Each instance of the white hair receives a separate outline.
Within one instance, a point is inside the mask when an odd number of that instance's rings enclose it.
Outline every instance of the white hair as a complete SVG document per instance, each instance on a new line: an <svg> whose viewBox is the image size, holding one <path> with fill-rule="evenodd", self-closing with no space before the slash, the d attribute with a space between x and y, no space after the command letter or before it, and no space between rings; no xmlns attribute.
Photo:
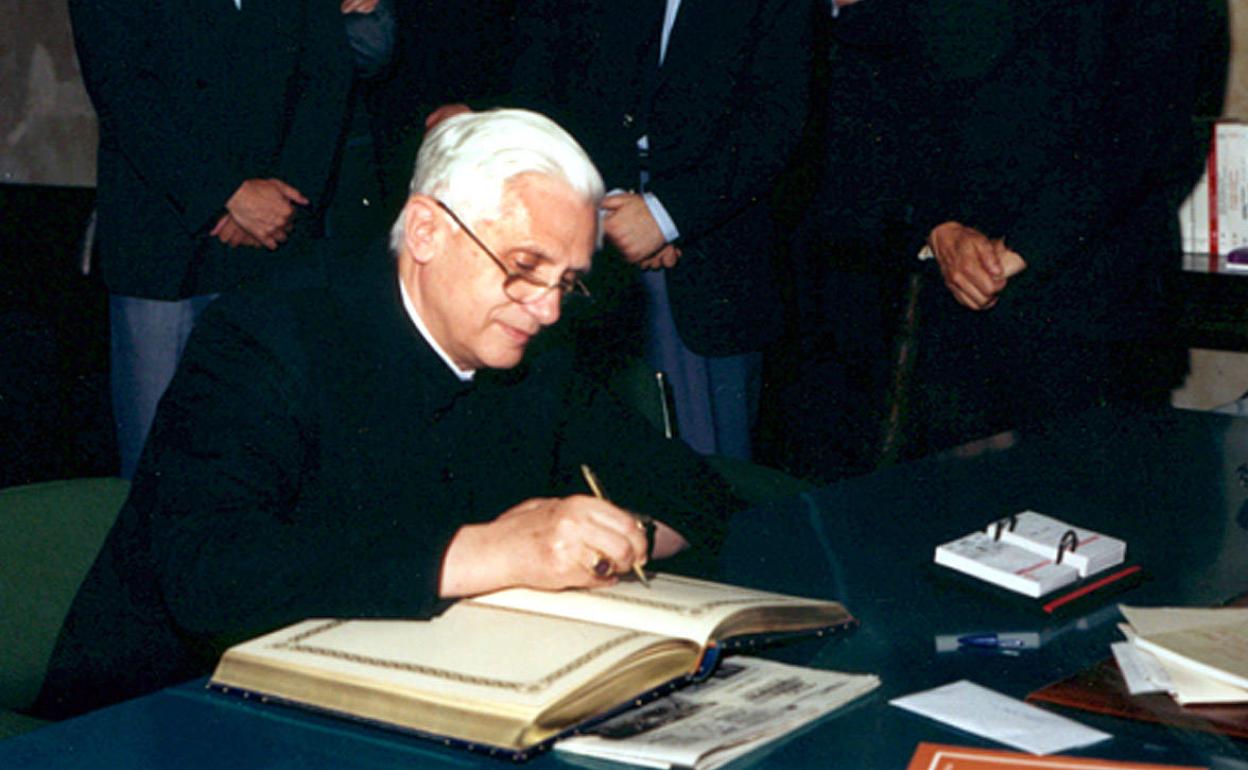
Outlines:
<svg viewBox="0 0 1248 770"><path fill-rule="evenodd" d="M518 109L495 109L462 114L443 120L428 133L419 150L410 189L410 194L423 194L443 201L469 223L501 217L503 193L509 180L526 173L534 173L562 180L596 207L605 192L602 178L590 159L573 137L549 118L534 112ZM390 248L397 253L402 242L406 213L406 208L391 228Z"/></svg>

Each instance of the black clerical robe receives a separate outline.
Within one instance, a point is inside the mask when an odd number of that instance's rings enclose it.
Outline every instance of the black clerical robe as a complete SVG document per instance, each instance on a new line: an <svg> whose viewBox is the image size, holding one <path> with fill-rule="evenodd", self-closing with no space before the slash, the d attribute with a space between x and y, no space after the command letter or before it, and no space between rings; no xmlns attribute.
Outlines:
<svg viewBox="0 0 1248 770"><path fill-rule="evenodd" d="M181 367L161 405L129 499L70 611L39 709L44 714L70 714L209 672L224 645L309 616L429 617L441 608L437 590L443 555L455 532L465 524L488 521L525 498L589 492L578 474L581 462L594 467L615 502L666 521L687 537L697 553L713 553L721 533L720 516L735 505L717 478L681 444L665 440L638 416L574 376L558 348L534 356L513 371L479 372L475 382L462 384L424 340L404 311L393 275L343 288L226 298L207 311L192 336Z"/></svg>

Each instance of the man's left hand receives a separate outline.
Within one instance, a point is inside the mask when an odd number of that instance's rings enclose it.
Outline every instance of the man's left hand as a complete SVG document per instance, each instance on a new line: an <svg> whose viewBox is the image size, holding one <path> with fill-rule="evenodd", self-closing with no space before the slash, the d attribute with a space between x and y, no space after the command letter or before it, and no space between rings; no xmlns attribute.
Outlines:
<svg viewBox="0 0 1248 770"><path fill-rule="evenodd" d="M665 237L646 204L643 196L636 193L620 193L605 197L600 205L606 212L603 223L604 232L611 242L629 263L639 265L657 254L667 243Z"/></svg>
<svg viewBox="0 0 1248 770"><path fill-rule="evenodd" d="M669 242L658 252L652 256L637 263L640 268L647 270L669 269L675 267L682 254L681 250Z"/></svg>

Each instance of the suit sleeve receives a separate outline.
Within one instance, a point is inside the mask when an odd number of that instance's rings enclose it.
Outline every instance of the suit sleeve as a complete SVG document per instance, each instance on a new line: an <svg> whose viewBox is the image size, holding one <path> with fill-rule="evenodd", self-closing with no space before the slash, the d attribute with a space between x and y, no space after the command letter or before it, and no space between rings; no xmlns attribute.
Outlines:
<svg viewBox="0 0 1248 770"><path fill-rule="evenodd" d="M136 173L169 201L189 233L208 227L243 180L226 162L223 147L195 125L193 116L177 114L183 101L175 97L179 90L195 87L164 55L170 46L159 9L129 0L70 0L69 5L79 63L106 141L115 142Z"/></svg>
<svg viewBox="0 0 1248 770"><path fill-rule="evenodd" d="M288 343L299 334L288 314L255 310L245 324L247 313L221 311L221 302L200 318L181 367L161 405L131 501L149 518L159 591L182 633L210 639L239 638L311 616L422 617L435 612L442 555L458 524L371 505L305 503L302 475L316 463L319 423L311 405L302 345Z"/></svg>
<svg viewBox="0 0 1248 770"><path fill-rule="evenodd" d="M587 463L597 471L612 500L626 509L653 516L682 534L691 545L688 562L709 568L717 559L730 515L748 506L731 492L727 482L682 442L665 438L639 415L600 388L583 385L571 391L568 400L572 405L560 460L568 477L577 479L579 463Z"/></svg>
<svg viewBox="0 0 1248 770"><path fill-rule="evenodd" d="M568 75L556 65L560 33L568 23L568 15L577 8L570 3L561 8L550 0L532 0L519 9L516 17L515 50L516 57L510 72L511 101L547 115L561 125L566 125L551 111L555 107L550 96L556 92L556 81ZM487 95L487 99L494 99L496 95Z"/></svg>
<svg viewBox="0 0 1248 770"><path fill-rule="evenodd" d="M338 157L338 145L346 126L349 95L354 74L345 35L343 17L336 3L314 3L308 4L305 34L305 45L293 86L293 115L282 146L279 177L299 190L317 206L322 204Z"/></svg>
<svg viewBox="0 0 1248 770"><path fill-rule="evenodd" d="M1100 164L1078 156L1066 159L1073 178L1062 184L1055 178L1039 180L1033 203L1004 233L1008 244L1025 257L1029 267L1019 282L1040 281L1051 273L1073 269L1071 261L1078 258L1079 248L1109 224L1121 223L1134 212L1157 201L1171 217L1200 175L1201 154L1193 151L1193 121L1202 92L1222 82L1223 74L1202 83L1202 73L1211 61L1225 63L1225 52L1208 54L1202 31L1210 28L1211 4L1182 5L1166 2L1126 2L1120 18L1111 19L1107 27L1113 33L1110 55L1119 68L1106 105L1109 119L1105 125L1087 128L1102 137Z"/></svg>
<svg viewBox="0 0 1248 770"><path fill-rule="evenodd" d="M802 0L784 0L763 4L749 22L752 44L739 62L726 64L735 81L731 103L706 106L713 111L714 135L702 144L704 151L689 157L671 143L684 140L657 130L650 138L654 169L649 189L658 197L680 231L682 240L692 240L760 200L766 198L797 145L808 110L811 84L813 4ZM667 154L682 160L669 166L662 159Z"/></svg>
<svg viewBox="0 0 1248 770"><path fill-rule="evenodd" d="M1022 89L1013 92L1020 101L1035 98L1053 107L1054 130L1067 132L1067 139L1039 163L1031 162L1022 146L1016 152L1030 170L1014 176L1007 167L989 168L976 160L1002 157L1001 143L1027 144L1024 134L979 130L967 137L966 173L990 173L1002 199L1012 201L1010 216L995 222L960 221L1001 237L1027 261L1028 269L1013 280L1005 301L1061 273L1081 269L1085 245L1115 228L1129 227L1139 211L1170 217L1200 174L1202 142L1193 141L1193 120L1204 97L1213 89L1220 93L1225 63L1225 10L1217 0L1186 5L1150 0L1146 2L1119 2L1102 17L1098 33L1106 36L1100 61L1109 65L1105 72L1087 74L1098 82L1085 84L1085 91L1047 91L1046 67L1062 69L1042 58L1059 54L1041 51L1026 81L1034 91ZM1076 57L1081 15L1095 11L1093 6L1049 11L1042 24L1059 24L1070 30L1071 55ZM923 220L926 229L958 215L953 209ZM1154 244L1159 251L1170 244ZM1018 48L1027 51L1026 40Z"/></svg>
<svg viewBox="0 0 1248 770"><path fill-rule="evenodd" d="M585 115L585 97L611 87L607 82L584 82L588 72L600 72L603 61L614 58L617 52L603 43L603 32L592 25L595 14L586 0L532 0L518 7L515 22L515 58L510 70L510 91L507 95L489 94L473 101L474 108L482 109L501 105L519 107L543 114L571 133L594 156L593 145L600 115ZM603 165L605 158L592 157L609 186L613 183ZM590 102L598 109L602 105L591 98Z"/></svg>

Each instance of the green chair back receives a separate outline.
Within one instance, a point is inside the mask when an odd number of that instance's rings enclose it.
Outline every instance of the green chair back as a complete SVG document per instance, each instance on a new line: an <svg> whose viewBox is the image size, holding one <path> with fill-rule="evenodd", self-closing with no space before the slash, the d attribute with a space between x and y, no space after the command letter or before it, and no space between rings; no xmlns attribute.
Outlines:
<svg viewBox="0 0 1248 770"><path fill-rule="evenodd" d="M46 725L45 721L30 716L7 710L0 710L0 740L25 733Z"/></svg>
<svg viewBox="0 0 1248 770"><path fill-rule="evenodd" d="M31 705L39 692L59 630L81 582L93 562L128 493L129 482L116 478L89 478L38 483L0 490L0 709L23 709ZM35 723L16 715L0 716L0 734L17 732Z"/></svg>

